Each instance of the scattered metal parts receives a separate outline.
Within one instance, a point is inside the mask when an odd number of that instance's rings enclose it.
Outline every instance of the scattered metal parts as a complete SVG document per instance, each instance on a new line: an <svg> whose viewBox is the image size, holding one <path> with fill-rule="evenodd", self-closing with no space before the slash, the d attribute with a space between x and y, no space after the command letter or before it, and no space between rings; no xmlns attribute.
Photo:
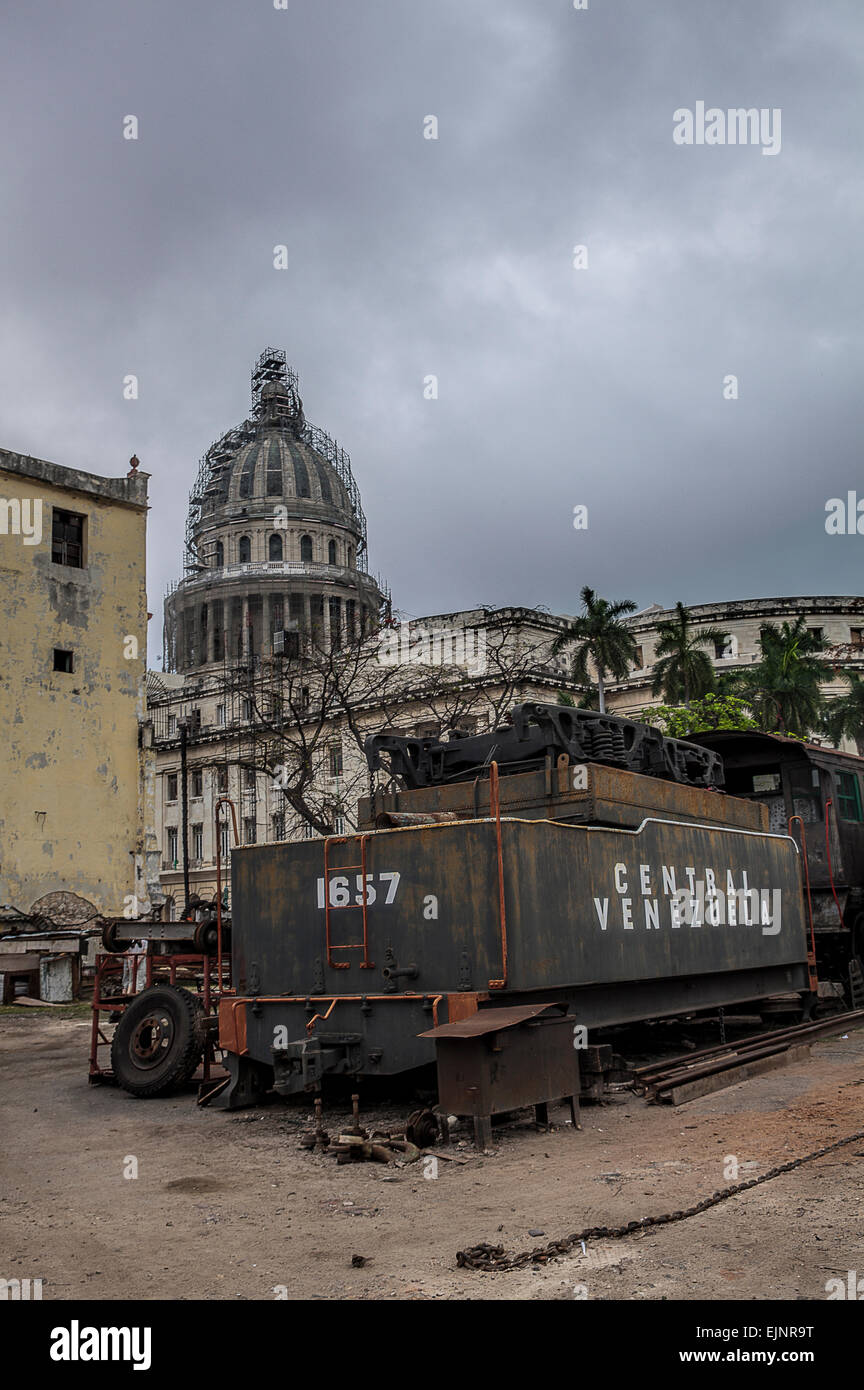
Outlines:
<svg viewBox="0 0 864 1390"><path fill-rule="evenodd" d="M415 1162L420 1156L421 1152L421 1148L410 1141L406 1139L391 1139L389 1147L398 1154L401 1154L405 1162Z"/></svg>
<svg viewBox="0 0 864 1390"><path fill-rule="evenodd" d="M327 1148L329 1142L329 1137L323 1127L323 1110L321 1097L317 1097L314 1102L315 1117L314 1145L317 1152Z"/></svg>
<svg viewBox="0 0 864 1390"><path fill-rule="evenodd" d="M323 1126L322 1101L320 1097L316 1097L314 1101L315 1117L314 1127L303 1132L300 1137L299 1143L300 1147L309 1150L314 1149L319 1152L327 1149L330 1141L328 1135Z"/></svg>
<svg viewBox="0 0 864 1390"><path fill-rule="evenodd" d="M370 1161L384 1163L410 1163L416 1161L427 1146L415 1143L407 1133L405 1127L392 1130L365 1130L359 1121L359 1094L352 1096L352 1112L353 1124L341 1131L333 1142L323 1128L321 1098L315 1099L315 1127L302 1133L299 1141L300 1147L307 1150L326 1151L335 1156L339 1165L357 1161ZM431 1144L438 1136L438 1117L431 1111L416 1111L414 1115L427 1117L424 1123Z"/></svg>
<svg viewBox="0 0 864 1390"><path fill-rule="evenodd" d="M439 1117L433 1110L420 1108L410 1114L405 1128L405 1137L419 1148L425 1148L434 1143L439 1138Z"/></svg>
<svg viewBox="0 0 864 1390"><path fill-rule="evenodd" d="M345 1133L355 1136L366 1137L366 1132L360 1124L359 1119L359 1094L353 1094L351 1097L352 1104L353 1124Z"/></svg>
<svg viewBox="0 0 864 1390"><path fill-rule="evenodd" d="M396 1156L388 1145L374 1143L361 1137L350 1134L340 1134L335 1144L331 1145L330 1152L336 1155L337 1163L343 1164L348 1162L366 1160L387 1163L394 1162Z"/></svg>

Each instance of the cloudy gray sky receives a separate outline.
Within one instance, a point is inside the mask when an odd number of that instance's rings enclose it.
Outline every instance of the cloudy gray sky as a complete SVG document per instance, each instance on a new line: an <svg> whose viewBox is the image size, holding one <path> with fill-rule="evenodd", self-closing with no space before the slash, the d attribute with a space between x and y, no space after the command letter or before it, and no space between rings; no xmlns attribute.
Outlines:
<svg viewBox="0 0 864 1390"><path fill-rule="evenodd" d="M48 7L4 0L0 92L2 229L0 445L105 475L121 475L133 450L151 476L149 590L156 628L166 581L178 576L187 495L205 447L248 412L250 365L265 345L283 345L300 376L306 414L349 449L369 521L371 568L389 579L397 607L415 616L487 603L525 603L573 613L582 584L644 604L781 594L860 593L864 536L826 536L825 500L864 486L861 446L862 8L859 0L593 0L580 12L567 0L286 0L100 0ZM782 109L780 154L765 157L758 146L676 146L672 112L697 105ZM125 374L140 377L140 399L123 401ZM289 246L289 269L273 269L273 245ZM574 505L588 505L588 531L572 529ZM139 140L123 140L124 115L139 117ZM588 246L588 269L573 269L573 245ZM426 375L438 375L439 400L423 399ZM423 139L425 116L438 117L439 140ZM739 399L723 399L726 375L738 376Z"/></svg>

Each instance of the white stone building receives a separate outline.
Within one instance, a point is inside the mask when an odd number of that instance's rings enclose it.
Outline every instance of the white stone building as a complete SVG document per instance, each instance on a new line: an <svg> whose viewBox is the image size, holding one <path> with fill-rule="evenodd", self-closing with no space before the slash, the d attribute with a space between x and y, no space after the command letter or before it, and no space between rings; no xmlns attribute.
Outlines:
<svg viewBox="0 0 864 1390"><path fill-rule="evenodd" d="M717 627L730 635L724 646L706 648L718 673L744 669L760 660L759 632L764 623L793 623L798 616L804 616L807 626L825 641L827 647L822 657L825 667L824 692L830 697L842 694L847 685L842 669L864 670L864 596L802 596L728 601L688 606L692 627ZM673 620L676 611L655 604L625 619L637 643L637 664L628 680L607 685L607 698L609 711L629 716L662 699L650 692L660 623Z"/></svg>

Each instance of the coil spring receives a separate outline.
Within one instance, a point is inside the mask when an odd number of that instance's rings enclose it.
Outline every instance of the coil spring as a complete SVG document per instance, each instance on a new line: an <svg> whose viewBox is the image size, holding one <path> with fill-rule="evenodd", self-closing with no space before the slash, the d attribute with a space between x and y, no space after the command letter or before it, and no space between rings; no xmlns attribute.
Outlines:
<svg viewBox="0 0 864 1390"><path fill-rule="evenodd" d="M613 756L613 738L611 730L601 726L592 731L593 735L591 740L593 756L599 760L610 760Z"/></svg>
<svg viewBox="0 0 864 1390"><path fill-rule="evenodd" d="M612 751L615 758L623 763L627 762L627 753L623 730L616 726L611 732L612 738Z"/></svg>

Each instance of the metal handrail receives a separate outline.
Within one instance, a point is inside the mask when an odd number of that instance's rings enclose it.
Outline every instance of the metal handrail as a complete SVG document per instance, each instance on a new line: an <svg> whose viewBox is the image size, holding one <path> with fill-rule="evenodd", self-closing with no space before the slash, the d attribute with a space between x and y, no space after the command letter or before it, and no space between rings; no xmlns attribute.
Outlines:
<svg viewBox="0 0 864 1390"><path fill-rule="evenodd" d="M235 807L233 801L227 797L220 797L215 804L214 811L216 850L217 898L216 910L217 916L217 973L218 987L221 993L223 984L222 975L222 900L221 877L221 830L220 809L224 804L229 807L232 821L235 845L239 844L239 834Z"/></svg>

